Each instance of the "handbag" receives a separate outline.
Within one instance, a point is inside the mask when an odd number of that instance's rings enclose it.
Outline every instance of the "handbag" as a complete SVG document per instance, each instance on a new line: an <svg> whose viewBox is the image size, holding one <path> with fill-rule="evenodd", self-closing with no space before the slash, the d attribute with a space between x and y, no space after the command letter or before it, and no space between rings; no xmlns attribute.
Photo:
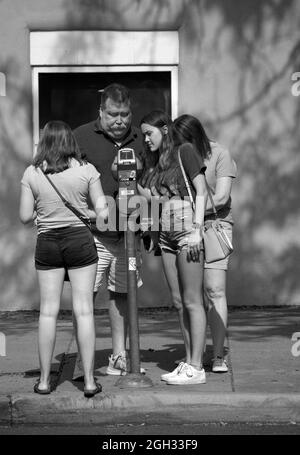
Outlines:
<svg viewBox="0 0 300 455"><path fill-rule="evenodd" d="M204 248L205 260L208 263L216 262L226 258L233 252L233 247L231 242L224 229L219 221L217 215L217 211L213 199L210 188L204 174L205 182L209 198L212 206L213 212L215 219L205 223L203 233ZM178 158L181 170L193 210L195 210L195 205L192 194L189 182L186 175L182 162L180 155L180 150L178 150Z"/></svg>
<svg viewBox="0 0 300 455"><path fill-rule="evenodd" d="M91 231L91 222L89 218L85 216L78 210L66 199L64 197L59 191L58 189L47 174L45 174L43 170L41 170L43 174L47 179L67 208L73 212Z"/></svg>

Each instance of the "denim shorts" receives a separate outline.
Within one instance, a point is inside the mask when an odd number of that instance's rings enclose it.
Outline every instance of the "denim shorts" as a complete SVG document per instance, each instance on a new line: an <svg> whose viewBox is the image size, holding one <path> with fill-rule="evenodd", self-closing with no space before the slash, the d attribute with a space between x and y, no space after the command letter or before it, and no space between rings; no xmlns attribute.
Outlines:
<svg viewBox="0 0 300 455"><path fill-rule="evenodd" d="M165 207L163 207L161 217L161 230L159 240L159 245L162 251L168 251L179 255L181 251L188 248L188 239L193 229L193 211L191 205L183 201L179 201L181 202L173 205L170 204ZM201 248L203 251L203 240L201 243Z"/></svg>
<svg viewBox="0 0 300 455"><path fill-rule="evenodd" d="M59 268L73 269L87 266L98 262L98 257L93 235L88 227L72 227L68 226L49 230L49 231L38 234L35 255L35 266L37 270L47 270Z"/></svg>

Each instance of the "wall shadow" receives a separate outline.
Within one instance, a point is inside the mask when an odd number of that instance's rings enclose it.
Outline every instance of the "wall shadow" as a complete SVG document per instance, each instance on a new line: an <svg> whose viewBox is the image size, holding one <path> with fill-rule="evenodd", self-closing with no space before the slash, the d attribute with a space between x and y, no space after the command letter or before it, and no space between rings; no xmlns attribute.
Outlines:
<svg viewBox="0 0 300 455"><path fill-rule="evenodd" d="M30 138L32 129L32 97L31 90L22 77L22 69L16 58L11 57L5 60L0 60L0 68L7 78L6 97L0 99L1 106L0 113L0 165L1 171L0 194L0 201L2 209L2 215L0 223L1 263L0 286L2 293L1 297L5 304L5 309L32 308L36 306L36 286L35 275L33 271L33 259L35 238L31 229L22 225L18 215L20 190L20 181L26 167L30 164L32 147Z"/></svg>
<svg viewBox="0 0 300 455"><path fill-rule="evenodd" d="M298 231L299 213L298 193L300 189L298 156L300 143L299 123L300 113L299 99L291 95L291 74L299 69L300 62L299 17L299 3L294 0L246 0L239 2L232 0L191 0L176 2L169 0L124 0L120 2L105 0L65 0L54 3L45 13L37 1L34 17L27 11L22 11L23 30L101 30L179 30L181 45L180 49L181 67L179 86L180 114L188 111L190 105L197 104L193 111L204 123L210 135L228 145L238 166L238 176L233 189L233 205L235 218L234 253L231 264L228 294L232 305L264 305L299 304L300 284L299 279L299 258L300 243ZM35 232L20 225L18 218L19 181L32 156L32 97L29 72L31 68L22 66L23 58L19 55L0 59L0 69L7 77L6 97L0 97L0 150L2 218L0 222L1 272L0 283L5 309L30 308L37 306L37 289L33 263ZM148 268L146 274L153 277L147 285L147 303L162 297L153 293L161 272L156 276L154 268ZM83 40L79 44L82 53L91 44ZM117 46L116 42L105 43L106 48ZM197 100L197 94L202 97L203 105ZM208 91L206 99L201 93ZM19 26L12 23L17 32ZM47 12L47 23L43 20ZM65 43L72 49L72 43ZM24 4L15 0L16 5Z"/></svg>
<svg viewBox="0 0 300 455"><path fill-rule="evenodd" d="M184 36L192 44L196 38L199 43L199 52L193 59L203 70L203 81L211 81L217 88L214 104L206 111L200 106L194 110L206 127L211 137L220 141L224 138L238 166L238 176L233 187L233 205L235 222L234 235L235 251L232 258L229 276L229 302L233 305L265 305L300 304L299 262L298 258L300 242L298 230L300 211L298 199L300 188L299 174L300 166L298 155L300 143L299 126L299 100L291 96L291 74L300 67L300 40L296 31L300 24L299 15L299 6L294 0L274 2L270 0L236 2L232 0L192 1L186 30ZM201 21L192 20L192 14L196 17L203 17ZM201 95L201 79L199 75L199 92ZM209 41L205 38L212 27Z"/></svg>

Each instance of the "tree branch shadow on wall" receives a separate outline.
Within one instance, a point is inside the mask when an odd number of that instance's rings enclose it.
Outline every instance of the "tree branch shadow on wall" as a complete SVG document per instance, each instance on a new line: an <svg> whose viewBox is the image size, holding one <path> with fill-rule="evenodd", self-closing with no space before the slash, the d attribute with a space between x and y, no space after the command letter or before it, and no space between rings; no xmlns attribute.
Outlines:
<svg viewBox="0 0 300 455"><path fill-rule="evenodd" d="M139 31L152 30L163 30L170 29L170 24L166 28L165 22L172 23L172 29L176 30L180 27L186 8L191 0L182 0L174 2L173 0L124 0L116 2L109 0L66 0L64 6L66 13L66 20L70 29L79 30L114 30L123 31L134 30ZM129 23L134 23L133 27L128 27Z"/></svg>
<svg viewBox="0 0 300 455"><path fill-rule="evenodd" d="M209 23L205 18L214 11L220 16L219 26L209 44L212 51L219 56L222 32L226 28L232 33L229 51L239 65L239 81L236 87L236 103L234 108L226 113L226 106L221 106L208 122L214 137L222 136L222 131L229 129L237 122L241 133L234 140L230 148L238 164L239 176L233 191L234 196L241 190L245 192L242 202L234 205L236 218L235 233L235 251L230 272L229 293L232 302L239 304L239 296L245 295L244 304L269 305L289 303L289 299L300 293L300 286L297 281L299 269L297 258L298 247L296 242L291 246L287 243L279 252L271 245L276 243L276 235L283 232L294 213L300 188L298 163L282 172L282 164L287 153L287 160L293 162L297 156L299 140L297 115L300 111L298 106L293 119L286 118L284 104L288 91L281 88L282 81L290 81L289 73L299 61L300 40L295 42L281 65L274 65L274 56L261 49L261 39L265 37L267 24L271 24L270 45L274 46L293 35L294 31L287 28L283 37L282 25L289 19L296 4L295 0L246 0L242 2L231 0L194 0L178 2L176 11L174 11L174 2L158 0L150 2L138 0L129 0L117 5L105 0L94 2L90 0L70 0L66 5L68 24L75 29L100 29L104 26L113 29L118 25L118 30L126 30L129 19L133 12L140 18L140 29L162 29L167 9L173 17L174 29L186 26L185 38L192 45L197 42L200 48ZM260 230L269 227L270 245L256 244L255 237ZM256 75L259 82L251 94L247 93L247 75ZM272 125L277 122L282 125L286 122L285 128L274 132ZM247 195L242 183L251 180L251 190ZM272 153L284 150L282 158L274 161ZM271 266L275 260L279 265L283 259L287 268ZM289 256L288 263L284 259L291 250L296 253ZM198 64L203 65L200 51ZM245 224L239 221L245 218L249 221ZM204 114L199 110L200 120ZM112 48L119 43L111 43Z"/></svg>
<svg viewBox="0 0 300 455"><path fill-rule="evenodd" d="M227 106L220 106L209 119L200 109L198 115L208 127L211 137L218 138L231 129L237 131L230 148L238 166L238 178L233 187L233 203L235 219L234 237L235 251L231 261L229 288L230 303L235 302L240 305L258 305L289 304L291 300L300 299L299 265L300 241L296 229L290 230L291 225L296 224L300 213L298 198L300 187L299 173L300 169L299 156L300 136L299 131L300 105L293 102L291 94L291 74L300 67L300 43L295 27L290 27L289 21L297 11L297 5L294 0L274 2L270 0L261 1L206 0L192 3L194 8L203 16L208 13L219 13L219 26L209 46L210 53L219 56L224 30L231 32L230 48L231 56L238 66L239 78L236 88L235 107L227 111ZM209 23L202 19L201 23L192 22L187 34L191 42L197 35L200 44ZM289 52L285 55L281 53L276 60L276 45L289 41ZM258 82L249 95L249 74ZM270 53L265 52L266 44L264 40L269 37L268 48ZM202 59L199 51L199 65Z"/></svg>
<svg viewBox="0 0 300 455"><path fill-rule="evenodd" d="M2 291L2 299L7 302L11 300L12 309L28 307L37 302L32 302L32 298L36 293L36 283L29 268L33 269L34 237L32 230L22 225L19 219L18 213L20 192L20 181L25 168L31 163L32 155L28 155L28 139L31 135L32 102L30 90L19 76L21 72L17 62L12 58L5 61L0 61L0 70L6 74L7 82L7 88L6 97L0 99L1 106L0 117L0 157L1 179L0 186L2 214L0 223L1 237L1 266L0 287ZM16 308L15 300L17 295L19 302Z"/></svg>
<svg viewBox="0 0 300 455"><path fill-rule="evenodd" d="M202 27L210 27L205 21L205 14L216 10L221 17L220 30L227 26L232 32L232 54L240 65L240 83L237 89L237 108L227 113L223 105L210 120L212 136L218 137L234 123L238 121L241 134L232 141L231 150L238 164L239 178L234 187L234 197L238 193L240 185L247 179L251 179L251 190L236 207L235 245L236 249L232 261L230 292L234 302L241 293L247 296L244 304L265 304L261 291L266 282L266 277L255 268L258 261L282 261L285 266L275 270L270 278L271 293L268 289L268 303L280 303L276 297L283 283L286 290L286 304L292 294L299 291L297 280L299 268L297 260L299 249L295 243L275 254L271 247L269 258L265 259L269 252L262 246L256 246L253 237L256 231L270 222L282 233L293 216L297 205L296 195L299 194L298 164L282 173L281 169L284 159L273 162L271 153L281 151L288 155L287 159L296 162L299 140L298 124L299 114L299 102L292 119L286 119L285 130L276 132L271 127L274 122L283 123L285 91L278 88L284 79L289 83L288 72L294 70L293 65L300 63L298 42L294 45L282 66L274 72L272 58L264 62L273 76L265 81L250 98L245 95L246 75L248 70L263 72L261 67L256 68L255 58L263 60L258 40L264 35L267 9L268 20L273 22L272 45L281 41L280 27L290 16L296 4L296 0L245 0L241 2L230 0L196 0L177 2L175 8L172 0L155 0L147 2L140 0L128 0L114 3L107 0L66 0L64 4L66 28L77 30L126 29L130 16L135 13L140 19L139 29L164 29L168 14L173 14L174 29L179 28L183 22L189 20L188 12L193 6L199 13L199 22L191 22L186 37L192 45L203 33ZM5 216L7 221L2 228L5 259L1 263L6 266L0 282L4 287L14 274L15 286L22 286L22 292L31 296L35 283L26 283L26 269L32 261L33 237L26 228L20 227L17 215L19 200L19 186L10 184L20 178L29 161L21 152L22 148L21 136L16 142L16 130L6 125L6 119L1 118L1 164L3 171L2 191ZM8 95L25 114L27 134L31 136L31 93L29 88L18 84ZM10 75L20 73L13 59L1 64L1 70ZM263 116L263 110L258 117L256 112L267 100L272 116ZM216 33L210 44L219 53L220 34ZM19 108L9 108L12 118L18 118ZM245 217L250 221L244 225L239 220ZM258 132L252 137L253 123ZM286 38L293 34L292 30L286 32ZM82 50L89 44L82 41ZM248 290L241 289L246 282ZM200 119L204 116L200 109L199 114Z"/></svg>

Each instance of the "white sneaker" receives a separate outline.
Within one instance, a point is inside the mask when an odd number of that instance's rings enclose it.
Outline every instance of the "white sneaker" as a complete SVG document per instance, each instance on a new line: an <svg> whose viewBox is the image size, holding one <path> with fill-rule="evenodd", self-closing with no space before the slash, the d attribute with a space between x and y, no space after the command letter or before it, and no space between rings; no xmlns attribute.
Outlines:
<svg viewBox="0 0 300 455"><path fill-rule="evenodd" d="M226 360L223 359L225 358L217 357L213 359L212 371L215 373L224 373L228 372L228 368Z"/></svg>
<svg viewBox="0 0 300 455"><path fill-rule="evenodd" d="M191 365L186 364L186 367L181 369L181 371L175 376L174 376L167 380L167 384L172 385L185 385L202 384L206 382L205 370L204 369L198 370Z"/></svg>
<svg viewBox="0 0 300 455"><path fill-rule="evenodd" d="M130 360L127 355L127 352L122 352L114 356L113 355L109 356L109 363L107 367L106 372L108 375L126 375L129 371L130 373ZM146 372L144 368L140 367L140 373L145 374L145 371Z"/></svg>
<svg viewBox="0 0 300 455"><path fill-rule="evenodd" d="M186 359L187 360L185 356L184 358L175 360L174 363L174 364L178 365L183 362L184 363L186 363Z"/></svg>
<svg viewBox="0 0 300 455"><path fill-rule="evenodd" d="M185 368L185 366L189 366L184 362L180 362L179 364L172 372L163 374L161 376L161 380L164 381L168 381L169 378L176 377L183 368Z"/></svg>

